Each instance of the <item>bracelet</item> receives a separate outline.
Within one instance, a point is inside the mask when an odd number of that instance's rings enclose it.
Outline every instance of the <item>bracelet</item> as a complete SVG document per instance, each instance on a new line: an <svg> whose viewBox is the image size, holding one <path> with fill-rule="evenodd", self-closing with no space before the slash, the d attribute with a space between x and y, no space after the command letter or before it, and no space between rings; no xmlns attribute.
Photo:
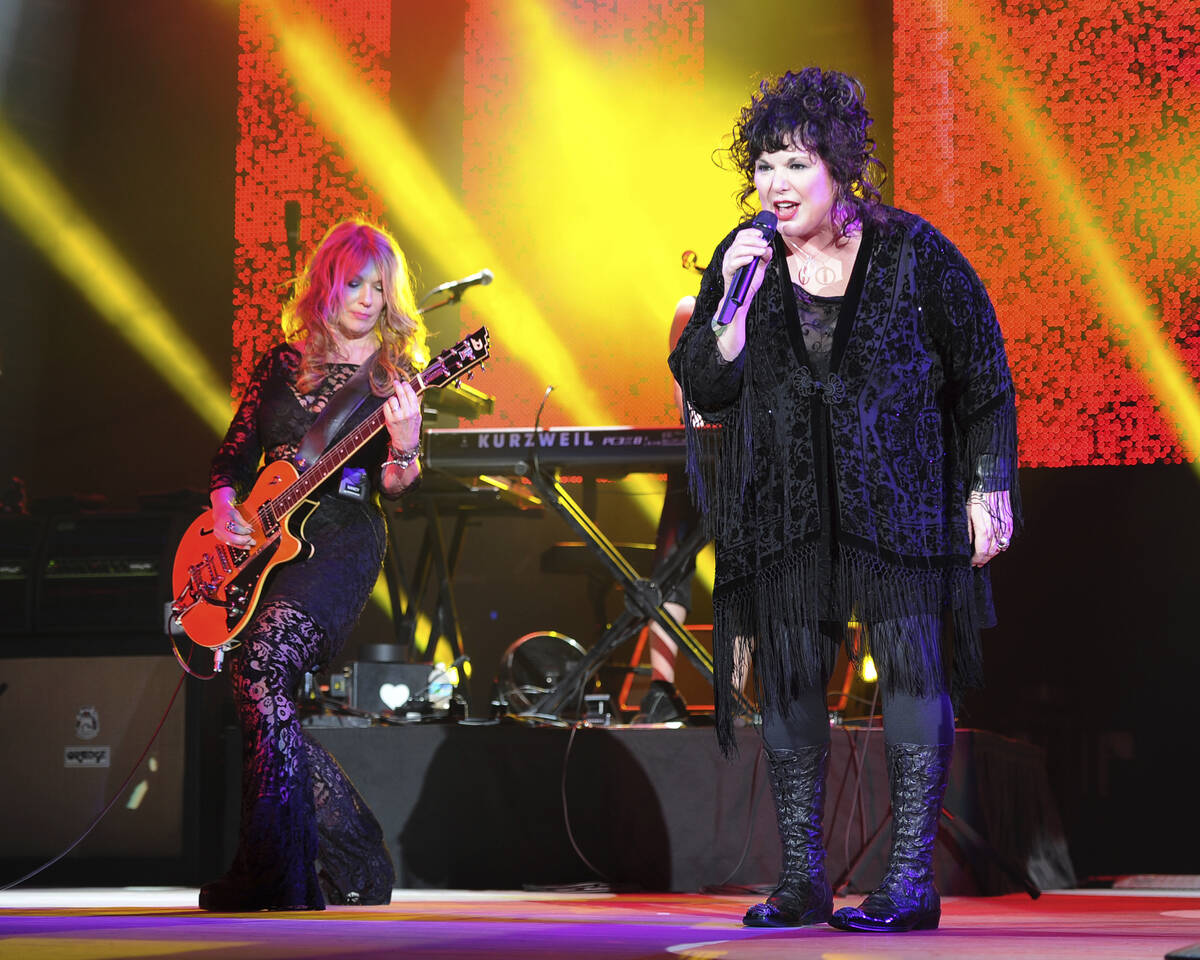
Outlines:
<svg viewBox="0 0 1200 960"><path fill-rule="evenodd" d="M389 443L388 450L390 457L381 464L385 468L392 465L398 466L402 469L407 469L420 455L420 443L410 450L402 451L398 451Z"/></svg>

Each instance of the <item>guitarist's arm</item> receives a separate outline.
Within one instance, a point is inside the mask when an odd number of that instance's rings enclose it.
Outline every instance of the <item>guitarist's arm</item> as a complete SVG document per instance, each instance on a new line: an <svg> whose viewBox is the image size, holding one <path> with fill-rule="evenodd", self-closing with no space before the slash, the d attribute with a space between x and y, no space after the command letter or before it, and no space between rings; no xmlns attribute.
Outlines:
<svg viewBox="0 0 1200 960"><path fill-rule="evenodd" d="M394 384L395 393L384 402L384 417L389 436L388 453L382 467L381 490L386 496L398 496L415 483L420 474L419 447L421 424L421 404L419 398L407 382L396 380Z"/></svg>
<svg viewBox="0 0 1200 960"><path fill-rule="evenodd" d="M214 536L223 543L244 549L254 545L250 527L236 509L239 489L243 493L250 488L262 455L262 448L257 429L257 415L264 385L272 374L282 354L281 348L274 348L259 361L222 442L212 460L210 474L210 503L213 515Z"/></svg>

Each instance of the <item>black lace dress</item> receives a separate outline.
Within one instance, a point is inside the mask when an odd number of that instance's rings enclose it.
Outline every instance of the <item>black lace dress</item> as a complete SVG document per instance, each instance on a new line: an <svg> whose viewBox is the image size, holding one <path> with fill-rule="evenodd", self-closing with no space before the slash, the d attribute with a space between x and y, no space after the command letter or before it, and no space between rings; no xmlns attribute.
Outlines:
<svg viewBox="0 0 1200 960"><path fill-rule="evenodd" d="M732 747L731 684L736 645L748 648L766 702L782 705L800 690L821 685L837 648L821 637L820 621L846 624L853 616L866 624L871 653L889 684L917 696L981 682L980 628L994 622L986 570L973 570L965 507L969 492L1009 490L1018 524L1015 394L999 327L984 286L962 254L925 220L887 207L865 231L844 298L824 301L796 291L786 269L786 250L776 236L774 258L748 312L746 349L730 363L721 359L710 323L724 292L720 265L736 230L715 249L691 318L670 358L671 369L704 425L688 424L688 468L691 488L717 546L714 616L718 734L724 748Z"/></svg>
<svg viewBox="0 0 1200 960"><path fill-rule="evenodd" d="M336 494L336 475L320 494L317 508L304 525L303 537L315 547L312 558L278 567L229 662L243 742L242 803L238 850L230 872L222 882L226 904L232 897L238 909L321 909L325 903L388 903L395 875L379 824L334 759L302 730L295 707L301 677L336 656L363 608L377 579L386 546L386 529L377 504L349 501ZM354 373L354 365L333 365L321 387L304 396L295 387L300 355L288 345L272 350L259 364L212 465L211 487L233 486L242 498L252 486L260 460L288 459L331 396ZM384 433L358 452L349 465L365 469L376 485L387 441ZM370 397L350 420L357 423L378 405Z"/></svg>

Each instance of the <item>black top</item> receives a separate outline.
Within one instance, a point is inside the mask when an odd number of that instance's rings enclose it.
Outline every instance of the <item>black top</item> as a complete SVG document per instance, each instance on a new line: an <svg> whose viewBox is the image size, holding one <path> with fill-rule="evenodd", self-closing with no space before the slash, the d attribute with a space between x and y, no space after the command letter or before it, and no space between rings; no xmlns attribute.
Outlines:
<svg viewBox="0 0 1200 960"><path fill-rule="evenodd" d="M336 490L342 474L340 469L318 490L317 507L306 519L306 507L300 506L289 518L290 529L313 546L313 557L281 565L271 574L261 602L280 601L306 611L333 640L332 649L337 650L348 636L377 580L386 547L386 527L376 500L360 503L337 496ZM260 360L222 443L212 460L210 487L233 486L240 500L250 491L265 453L268 462L292 457L308 429L331 398L358 368L352 364L332 364L324 381L307 395L295 389L301 358L296 348L285 344L275 347ZM375 490L387 447L387 431L381 431L352 456L346 466L365 469ZM377 409L380 401L369 396L342 428L343 435Z"/></svg>
<svg viewBox="0 0 1200 960"><path fill-rule="evenodd" d="M799 321L810 363L818 379L824 379L829 375L836 326L844 297L824 297L811 294L798 284L793 283Z"/></svg>

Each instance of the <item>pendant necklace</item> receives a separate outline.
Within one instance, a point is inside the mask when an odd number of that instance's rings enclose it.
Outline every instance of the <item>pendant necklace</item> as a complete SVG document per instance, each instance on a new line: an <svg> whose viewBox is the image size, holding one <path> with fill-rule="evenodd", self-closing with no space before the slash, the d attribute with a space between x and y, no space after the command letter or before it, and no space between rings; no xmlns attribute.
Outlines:
<svg viewBox="0 0 1200 960"><path fill-rule="evenodd" d="M803 258L803 262L798 266L797 277L798 283L802 286L806 286L812 278L812 270L813 266L816 261L816 257L800 250L796 250L797 255Z"/></svg>

